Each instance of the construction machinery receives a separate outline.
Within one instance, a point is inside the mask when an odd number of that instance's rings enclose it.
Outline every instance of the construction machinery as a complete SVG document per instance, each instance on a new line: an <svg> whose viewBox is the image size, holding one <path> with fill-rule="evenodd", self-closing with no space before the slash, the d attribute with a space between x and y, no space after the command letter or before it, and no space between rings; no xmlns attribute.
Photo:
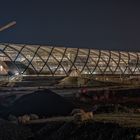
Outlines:
<svg viewBox="0 0 140 140"><path fill-rule="evenodd" d="M1 27L0 28L0 32L5 30L15 25L16 23L16 21L13 21Z"/></svg>

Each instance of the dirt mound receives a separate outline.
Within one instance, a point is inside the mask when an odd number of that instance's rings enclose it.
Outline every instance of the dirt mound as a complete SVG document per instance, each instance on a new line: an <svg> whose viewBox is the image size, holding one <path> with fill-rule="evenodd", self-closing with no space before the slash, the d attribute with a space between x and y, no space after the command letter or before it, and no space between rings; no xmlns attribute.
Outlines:
<svg viewBox="0 0 140 140"><path fill-rule="evenodd" d="M14 102L12 106L10 106L4 114L7 116L11 114L17 116L23 115L26 114L36 114L40 116L63 116L67 115L72 111L73 107L73 105L65 99L62 97L51 91L51 90L46 89L44 90L40 90L30 94L22 96L22 97Z"/></svg>

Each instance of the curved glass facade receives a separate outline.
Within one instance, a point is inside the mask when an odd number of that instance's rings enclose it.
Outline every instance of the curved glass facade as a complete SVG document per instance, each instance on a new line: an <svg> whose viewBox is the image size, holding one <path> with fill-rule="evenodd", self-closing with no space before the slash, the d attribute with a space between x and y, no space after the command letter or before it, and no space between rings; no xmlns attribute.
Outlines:
<svg viewBox="0 0 140 140"><path fill-rule="evenodd" d="M12 68L8 67L10 66L5 66L9 63L8 62L15 67L16 67L16 71L24 75L38 75L59 76L69 76L72 71L76 70L78 74L85 75L119 75L139 75L140 73L140 54L139 52L133 53L135 52L110 51L98 50L93 49L71 48L58 47L48 46L32 45L10 44L0 44L0 63L1 61L0 73L5 72L5 68L7 71ZM3 69L2 71L2 67L3 65Z"/></svg>

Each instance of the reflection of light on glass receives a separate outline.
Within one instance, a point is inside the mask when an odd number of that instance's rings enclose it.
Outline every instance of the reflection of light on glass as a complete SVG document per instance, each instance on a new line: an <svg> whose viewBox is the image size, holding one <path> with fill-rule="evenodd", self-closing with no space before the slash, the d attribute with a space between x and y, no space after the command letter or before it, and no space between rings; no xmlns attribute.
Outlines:
<svg viewBox="0 0 140 140"><path fill-rule="evenodd" d="M93 73L94 74L96 74L95 70Z"/></svg>
<svg viewBox="0 0 140 140"><path fill-rule="evenodd" d="M18 71L17 73L16 71L15 75L19 75Z"/></svg>
<svg viewBox="0 0 140 140"><path fill-rule="evenodd" d="M84 74L90 74L90 72L89 71L85 71Z"/></svg>
<svg viewBox="0 0 140 140"><path fill-rule="evenodd" d="M1 64L0 69L0 71L3 71L3 68Z"/></svg>
<svg viewBox="0 0 140 140"><path fill-rule="evenodd" d="M68 53L68 57L70 60L70 53Z"/></svg>
<svg viewBox="0 0 140 140"><path fill-rule="evenodd" d="M86 71L83 73L88 74L88 72Z"/></svg>
<svg viewBox="0 0 140 140"><path fill-rule="evenodd" d="M63 69L62 68L59 69L62 73Z"/></svg>
<svg viewBox="0 0 140 140"><path fill-rule="evenodd" d="M8 72L2 67L4 66L0 65L0 73L2 74L6 74Z"/></svg>

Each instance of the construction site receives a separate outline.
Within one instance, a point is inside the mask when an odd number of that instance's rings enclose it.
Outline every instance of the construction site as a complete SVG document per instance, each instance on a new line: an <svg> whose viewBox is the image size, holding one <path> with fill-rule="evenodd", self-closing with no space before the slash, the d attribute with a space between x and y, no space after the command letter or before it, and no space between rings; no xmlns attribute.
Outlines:
<svg viewBox="0 0 140 140"><path fill-rule="evenodd" d="M0 122L0 140L18 139L29 140L72 140L77 139L90 140L94 139L99 140L103 140L107 139L112 140L139 140L140 138L140 52L128 52L103 50L76 48L59 47L51 46L18 44L0 43ZM16 22L12 22L7 25L0 28L0 32L16 24Z"/></svg>

